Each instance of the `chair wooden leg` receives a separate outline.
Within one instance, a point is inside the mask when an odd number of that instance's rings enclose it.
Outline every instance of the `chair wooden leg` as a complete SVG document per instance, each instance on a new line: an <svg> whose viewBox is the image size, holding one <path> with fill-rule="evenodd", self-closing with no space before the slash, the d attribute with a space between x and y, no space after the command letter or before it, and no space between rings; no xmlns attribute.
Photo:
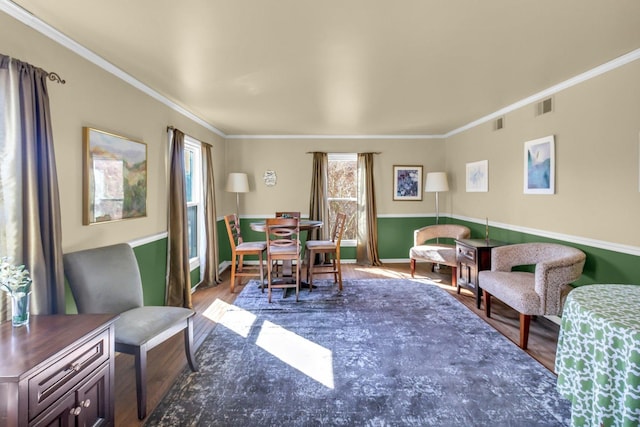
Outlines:
<svg viewBox="0 0 640 427"><path fill-rule="evenodd" d="M187 327L184 331L185 351L188 363L192 372L198 372L198 368L193 350L193 322L192 317L187 320Z"/></svg>
<svg viewBox="0 0 640 427"><path fill-rule="evenodd" d="M310 250L306 252L310 253L309 254L309 261L307 269L307 280L309 285L310 293L313 287L313 273L315 258L315 252L312 250Z"/></svg>
<svg viewBox="0 0 640 427"><path fill-rule="evenodd" d="M260 263L259 267L260 275L260 284L261 292L264 293L264 279L263 260L263 255L261 251L258 255L259 259L259 263Z"/></svg>
<svg viewBox="0 0 640 427"><path fill-rule="evenodd" d="M146 405L147 401L146 378L147 355L146 348L138 347L135 351L134 357L135 359L136 381L136 393L137 399L138 419L141 420L146 417Z"/></svg>
<svg viewBox="0 0 640 427"><path fill-rule="evenodd" d="M272 268L271 262L268 261L267 270L267 277L268 297L268 303L271 303L272 287Z"/></svg>
<svg viewBox="0 0 640 427"><path fill-rule="evenodd" d="M230 293L234 293L236 277L236 270L237 256L234 254L232 257L231 275L230 284Z"/></svg>
<svg viewBox="0 0 640 427"><path fill-rule="evenodd" d="M523 350L527 350L529 332L531 319L531 315L520 313L520 346Z"/></svg>
<svg viewBox="0 0 640 427"><path fill-rule="evenodd" d="M416 267L416 260L412 258L410 261L410 265L411 277L414 278L415 271Z"/></svg>
<svg viewBox="0 0 640 427"><path fill-rule="evenodd" d="M341 267L341 263L340 258L337 258L336 262L337 264L336 269L337 267L337 274L338 278L339 290L342 291L343 289L342 280Z"/></svg>
<svg viewBox="0 0 640 427"><path fill-rule="evenodd" d="M485 313L486 317L490 317L490 309L491 295L485 290L483 290L484 297L485 301Z"/></svg>
<svg viewBox="0 0 640 427"><path fill-rule="evenodd" d="M451 282L452 286L457 288L457 268L456 266L452 266L451 269ZM459 287L458 289L458 294L459 292Z"/></svg>

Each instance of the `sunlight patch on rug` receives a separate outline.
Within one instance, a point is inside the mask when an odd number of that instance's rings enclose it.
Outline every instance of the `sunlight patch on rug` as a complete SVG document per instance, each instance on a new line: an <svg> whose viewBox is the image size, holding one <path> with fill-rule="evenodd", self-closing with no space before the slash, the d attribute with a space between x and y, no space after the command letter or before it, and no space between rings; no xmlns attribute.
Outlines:
<svg viewBox="0 0 640 427"><path fill-rule="evenodd" d="M257 319L256 315L248 311L234 305L229 304L217 298L203 313L203 316L213 321L226 327L244 338L247 338L252 326Z"/></svg>
<svg viewBox="0 0 640 427"><path fill-rule="evenodd" d="M269 321L264 321L262 327L255 344L262 348L285 363L324 385L330 389L334 389L334 376L331 350L315 343L299 335Z"/></svg>

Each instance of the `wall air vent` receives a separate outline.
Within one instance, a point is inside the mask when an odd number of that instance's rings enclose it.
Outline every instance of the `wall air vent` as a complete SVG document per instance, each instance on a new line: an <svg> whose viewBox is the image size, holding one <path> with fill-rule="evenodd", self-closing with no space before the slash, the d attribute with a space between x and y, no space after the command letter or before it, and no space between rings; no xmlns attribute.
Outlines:
<svg viewBox="0 0 640 427"><path fill-rule="evenodd" d="M494 121L494 125L493 127L495 131L500 130L504 128L504 119L502 116Z"/></svg>
<svg viewBox="0 0 640 427"><path fill-rule="evenodd" d="M544 99L536 104L536 115L541 115L549 113L553 111L553 99L552 97Z"/></svg>

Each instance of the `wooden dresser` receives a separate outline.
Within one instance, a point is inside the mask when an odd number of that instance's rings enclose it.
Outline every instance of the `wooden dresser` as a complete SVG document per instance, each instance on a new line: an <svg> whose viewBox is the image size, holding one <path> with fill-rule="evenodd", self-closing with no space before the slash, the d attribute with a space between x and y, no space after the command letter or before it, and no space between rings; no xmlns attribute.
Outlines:
<svg viewBox="0 0 640 427"><path fill-rule="evenodd" d="M13 329L11 321L0 324L0 426L112 426L114 422L114 322L117 316L109 314L31 316L29 325Z"/></svg>

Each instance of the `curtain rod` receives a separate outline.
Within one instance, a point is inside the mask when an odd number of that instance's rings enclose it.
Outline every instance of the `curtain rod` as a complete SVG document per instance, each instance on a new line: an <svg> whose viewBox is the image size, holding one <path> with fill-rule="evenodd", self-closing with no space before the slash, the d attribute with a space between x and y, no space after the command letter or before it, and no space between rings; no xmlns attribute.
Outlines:
<svg viewBox="0 0 640 427"><path fill-rule="evenodd" d="M59 83L63 85L66 83L66 80L62 79L57 73L53 72L47 72L45 71L46 74L48 79L54 82Z"/></svg>

